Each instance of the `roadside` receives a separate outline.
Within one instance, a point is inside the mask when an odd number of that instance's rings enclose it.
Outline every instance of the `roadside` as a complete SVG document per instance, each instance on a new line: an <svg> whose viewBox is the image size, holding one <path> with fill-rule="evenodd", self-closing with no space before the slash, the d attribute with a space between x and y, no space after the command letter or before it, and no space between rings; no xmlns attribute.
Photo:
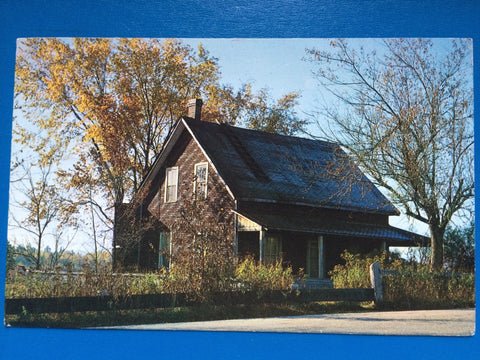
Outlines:
<svg viewBox="0 0 480 360"><path fill-rule="evenodd" d="M447 310L388 311L382 312L347 313L295 316L252 319L245 319L210 321L175 323L106 327L101 329L138 330L170 330L193 331L223 331L246 332L279 332L302 333L347 334L382 335L414 335L437 336L472 336L475 332L475 309L451 309Z"/></svg>

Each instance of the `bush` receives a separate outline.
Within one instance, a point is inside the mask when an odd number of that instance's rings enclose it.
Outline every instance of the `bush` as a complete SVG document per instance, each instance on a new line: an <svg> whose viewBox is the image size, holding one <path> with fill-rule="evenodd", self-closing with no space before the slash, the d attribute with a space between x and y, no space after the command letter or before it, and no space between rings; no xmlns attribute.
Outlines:
<svg viewBox="0 0 480 360"><path fill-rule="evenodd" d="M228 209L229 204L220 202L215 198L200 201L193 198L186 198L180 206L179 216L173 227L173 232L175 236L174 244L175 250L169 260L171 264L169 272L165 282L165 291L171 293L185 293L189 300L207 303L214 299L217 293L230 290L235 273L234 262L233 242L234 236L231 226L233 222L233 213Z"/></svg>
<svg viewBox="0 0 480 360"><path fill-rule="evenodd" d="M335 288L371 288L370 277L370 265L375 262L380 262L382 269L389 265L388 252L374 253L368 255L352 254L346 250L341 254L341 258L345 261L345 265L336 265L333 270L329 272Z"/></svg>
<svg viewBox="0 0 480 360"><path fill-rule="evenodd" d="M385 306L400 309L410 309L448 307L464 307L475 306L475 275L468 274L452 275L445 271L432 271L428 264L409 263L394 256L389 258L387 253L363 255L353 254L346 251L341 255L346 264L338 265L330 272L335 288L371 288L369 266L376 261L381 263L381 268L385 270L396 270L396 274L382 276Z"/></svg>
<svg viewBox="0 0 480 360"><path fill-rule="evenodd" d="M256 290L289 290L294 281L291 267L283 268L281 259L274 264L268 265L259 264L251 257L247 257L244 261L237 266L235 274L237 280L240 282L242 289L255 291Z"/></svg>
<svg viewBox="0 0 480 360"><path fill-rule="evenodd" d="M398 273L394 275L386 275L382 276L384 293L384 301L398 307L411 309L429 307L442 307L475 306L475 279L474 275L468 274L451 275L445 271L432 271L428 265L418 265L414 266L407 264L402 264L396 267Z"/></svg>
<svg viewBox="0 0 480 360"><path fill-rule="evenodd" d="M218 266L212 257L208 257L202 267L191 266L192 264L187 262L175 263L166 277L164 283L164 290L168 293L184 293L189 300L195 301L203 303L208 303L212 301L218 292L228 291L232 289L233 273L233 266L226 266L226 263L222 266Z"/></svg>

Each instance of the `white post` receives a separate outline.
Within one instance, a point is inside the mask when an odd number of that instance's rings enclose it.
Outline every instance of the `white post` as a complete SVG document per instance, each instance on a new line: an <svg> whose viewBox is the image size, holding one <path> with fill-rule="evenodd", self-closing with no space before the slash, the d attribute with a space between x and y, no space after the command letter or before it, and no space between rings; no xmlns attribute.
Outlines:
<svg viewBox="0 0 480 360"><path fill-rule="evenodd" d="M318 235L318 263L319 275L319 279L324 279L325 277L325 273L324 260L325 256L324 251L324 239L322 235Z"/></svg>
<svg viewBox="0 0 480 360"><path fill-rule="evenodd" d="M262 228L259 233L259 259L261 264L263 264L264 241L265 233L265 232Z"/></svg>
<svg viewBox="0 0 480 360"><path fill-rule="evenodd" d="M379 303L383 301L383 288L381 275L380 264L379 262L374 262L376 263L371 264L370 269L371 285L374 290L375 302L375 303Z"/></svg>
<svg viewBox="0 0 480 360"><path fill-rule="evenodd" d="M235 263L236 263L238 255L238 215L235 214L234 221L234 255Z"/></svg>
<svg viewBox="0 0 480 360"><path fill-rule="evenodd" d="M381 247L381 251L387 251L388 249L386 241L383 241Z"/></svg>

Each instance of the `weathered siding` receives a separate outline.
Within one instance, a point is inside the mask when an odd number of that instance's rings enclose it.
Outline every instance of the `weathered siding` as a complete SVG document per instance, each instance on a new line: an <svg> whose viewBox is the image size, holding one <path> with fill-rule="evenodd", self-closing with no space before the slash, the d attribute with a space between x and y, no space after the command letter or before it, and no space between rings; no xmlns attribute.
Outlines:
<svg viewBox="0 0 480 360"><path fill-rule="evenodd" d="M204 205L214 214L220 209L229 213L234 206L234 201L228 192L223 182L196 142L185 130L176 144L175 148L168 157L151 186L151 193L147 202L147 207L150 214L158 219L169 230L174 229L175 224L178 220L180 211L185 204L193 200L195 175L194 174L195 164L208 162L207 193L207 198ZM178 179L177 202L165 202L165 188L166 184L165 177L166 169L170 167L178 167ZM225 217L230 224L231 233L227 235L234 239L234 220L233 213ZM172 249L175 249L175 243L179 241L181 237L189 235L177 232L172 233ZM158 244L151 244L154 252L158 250Z"/></svg>

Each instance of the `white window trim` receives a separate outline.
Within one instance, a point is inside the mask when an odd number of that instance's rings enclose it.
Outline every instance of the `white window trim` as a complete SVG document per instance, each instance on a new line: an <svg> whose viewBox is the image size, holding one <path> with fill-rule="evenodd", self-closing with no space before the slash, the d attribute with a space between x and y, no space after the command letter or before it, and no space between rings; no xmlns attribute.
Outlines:
<svg viewBox="0 0 480 360"><path fill-rule="evenodd" d="M178 199L178 179L179 175L178 166L174 166L176 167L170 167L166 168L165 173L165 190L164 197L165 203L173 203L177 201ZM176 170L176 187L175 196L174 200L171 200L167 201L168 185L168 174L169 170Z"/></svg>
<svg viewBox="0 0 480 360"><path fill-rule="evenodd" d="M196 199L197 176L197 167L201 166L205 166L206 167L205 184L205 190L204 199L208 198L207 197L208 185L208 162L199 162L201 163L196 163L194 166L194 181L193 192Z"/></svg>

